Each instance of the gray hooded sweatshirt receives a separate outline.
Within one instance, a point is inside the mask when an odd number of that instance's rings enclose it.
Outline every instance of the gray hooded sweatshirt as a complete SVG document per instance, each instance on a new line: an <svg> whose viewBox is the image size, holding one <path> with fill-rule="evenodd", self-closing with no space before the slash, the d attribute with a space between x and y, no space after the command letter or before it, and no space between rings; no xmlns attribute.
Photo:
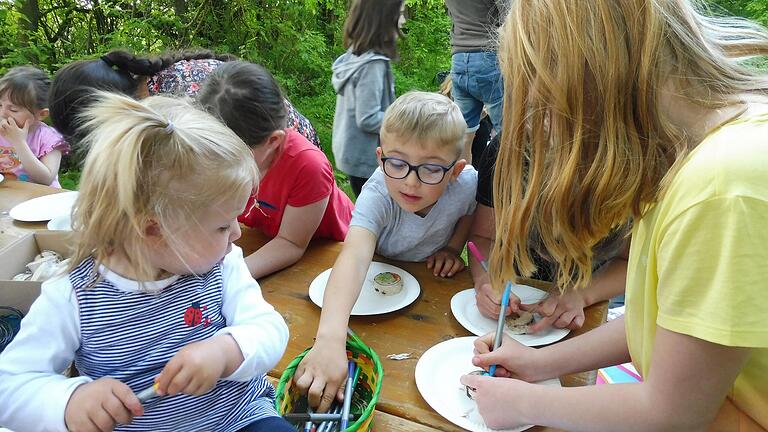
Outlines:
<svg viewBox="0 0 768 432"><path fill-rule="evenodd" d="M337 59L332 66L332 83L337 96L332 138L332 148L337 168L349 175L364 178L370 177L378 166L376 148L379 144L379 133L385 110L394 100L394 82L389 57L369 51L357 56L348 51Z"/></svg>

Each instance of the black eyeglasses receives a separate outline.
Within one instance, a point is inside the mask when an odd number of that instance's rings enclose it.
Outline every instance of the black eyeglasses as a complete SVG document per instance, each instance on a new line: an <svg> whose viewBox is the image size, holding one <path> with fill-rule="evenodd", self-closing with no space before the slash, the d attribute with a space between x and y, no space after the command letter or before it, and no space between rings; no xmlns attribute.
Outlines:
<svg viewBox="0 0 768 432"><path fill-rule="evenodd" d="M396 179L404 179L413 171L415 171L419 180L423 183L430 185L438 184L443 181L446 174L455 164L459 160L454 160L448 167L437 164L428 163L416 165L413 165L401 159L392 157L381 157L384 173L391 178Z"/></svg>

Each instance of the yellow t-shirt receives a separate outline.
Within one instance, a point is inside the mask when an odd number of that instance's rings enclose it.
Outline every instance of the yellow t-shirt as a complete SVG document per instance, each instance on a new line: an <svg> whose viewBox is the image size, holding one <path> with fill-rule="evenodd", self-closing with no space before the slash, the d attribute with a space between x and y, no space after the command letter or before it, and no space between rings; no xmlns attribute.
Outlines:
<svg viewBox="0 0 768 432"><path fill-rule="evenodd" d="M657 325L665 329L722 345L753 348L750 357L738 376L728 396L733 403L763 427L768 429L768 112L731 122L712 133L692 152L664 195L633 228L627 277L626 320L627 341L633 362L642 375L648 376Z"/></svg>

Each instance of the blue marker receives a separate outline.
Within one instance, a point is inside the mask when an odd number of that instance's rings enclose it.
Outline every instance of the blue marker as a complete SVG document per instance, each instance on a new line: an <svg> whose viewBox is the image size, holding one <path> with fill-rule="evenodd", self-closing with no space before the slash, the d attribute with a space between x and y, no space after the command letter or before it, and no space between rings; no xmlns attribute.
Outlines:
<svg viewBox="0 0 768 432"><path fill-rule="evenodd" d="M499 314L496 332L494 340L494 344L493 351L497 350L500 346L502 341L504 327L505 317L505 311L508 304L512 286L512 282L508 281L505 288L502 298L501 307ZM497 365L494 364L490 366L488 374L490 376L494 376Z"/></svg>

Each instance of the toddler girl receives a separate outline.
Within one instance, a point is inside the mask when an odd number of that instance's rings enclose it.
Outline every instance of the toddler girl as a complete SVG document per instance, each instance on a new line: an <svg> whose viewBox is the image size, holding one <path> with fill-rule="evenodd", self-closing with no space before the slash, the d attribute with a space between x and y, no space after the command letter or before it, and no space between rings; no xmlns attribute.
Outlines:
<svg viewBox="0 0 768 432"><path fill-rule="evenodd" d="M27 66L14 67L0 79L0 174L13 174L17 179L56 187L60 187L57 176L62 156L68 152L69 146L55 129L42 122L48 115L48 94L51 82L46 73L38 69Z"/></svg>
<svg viewBox="0 0 768 432"><path fill-rule="evenodd" d="M259 176L247 146L224 125L181 100L153 96L140 102L117 94L96 93L94 104L87 110L85 127L90 131L83 143L89 147L73 217L77 242L65 274L43 284L42 293L23 320L20 333L0 357L0 424L16 430L33 431L151 430L156 431L254 431L291 430L290 425L278 416L273 405L274 390L263 374L277 364L287 344L288 332L284 320L262 297L258 284L249 275L240 249L232 244L241 234L237 220ZM58 374L73 362L81 376L70 378ZM157 395L141 402L136 394L155 385Z"/></svg>

